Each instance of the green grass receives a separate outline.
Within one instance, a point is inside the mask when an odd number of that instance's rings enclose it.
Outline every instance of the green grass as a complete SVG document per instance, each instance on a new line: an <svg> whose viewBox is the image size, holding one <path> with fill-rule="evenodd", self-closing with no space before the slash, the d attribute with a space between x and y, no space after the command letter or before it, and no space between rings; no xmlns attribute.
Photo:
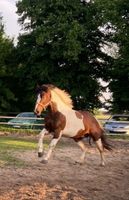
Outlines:
<svg viewBox="0 0 129 200"><path fill-rule="evenodd" d="M4 132L8 132L14 134L18 133L19 134L26 133L26 136L28 134L29 135L30 134L35 135L39 133L40 131L40 130L26 129L18 129L4 126L1 125L0 127L0 131Z"/></svg>
<svg viewBox="0 0 129 200"><path fill-rule="evenodd" d="M0 137L0 150L4 149L5 151L5 149L8 150L24 150L22 151L28 150L32 150L36 148L37 143L34 141L30 141L27 139L20 138L6 137Z"/></svg>
<svg viewBox="0 0 129 200"><path fill-rule="evenodd" d="M0 167L9 166L9 165L12 166L19 167L23 167L28 166L26 165L28 164L23 161L19 159L12 155L12 152L4 151L0 151Z"/></svg>
<svg viewBox="0 0 129 200"><path fill-rule="evenodd" d="M21 134L17 136L9 134L11 135L9 136L0 136L0 168L6 166L23 167L25 167L29 165L29 164L26 160L26 162L15 156L18 152L22 152L24 153L26 151L37 150L37 143L38 141L31 138L35 138L33 137L28 137L28 136L23 138L21 135ZM50 143L50 140L46 138L45 137L44 143L44 147L47 148L48 148L48 144ZM57 148L64 147L68 146L66 145L68 144L60 142L57 146Z"/></svg>
<svg viewBox="0 0 129 200"><path fill-rule="evenodd" d="M23 152L37 149L37 141L30 140L21 138L15 138L11 137L1 136L0 139L0 167L3 167L8 165L12 165L16 167L21 167L29 165L27 164L29 163L25 162L19 158L16 158L15 156L15 152Z"/></svg>
<svg viewBox="0 0 129 200"><path fill-rule="evenodd" d="M99 119L102 120L106 120L110 118L112 116L108 114L104 115L105 114L96 114L95 116L99 121Z"/></svg>
<svg viewBox="0 0 129 200"><path fill-rule="evenodd" d="M110 135L107 134L107 138L108 137L112 139L121 140L119 139L125 140L129 140L129 135L124 134L122 135L123 134L119 135L116 134L112 135L114 134Z"/></svg>

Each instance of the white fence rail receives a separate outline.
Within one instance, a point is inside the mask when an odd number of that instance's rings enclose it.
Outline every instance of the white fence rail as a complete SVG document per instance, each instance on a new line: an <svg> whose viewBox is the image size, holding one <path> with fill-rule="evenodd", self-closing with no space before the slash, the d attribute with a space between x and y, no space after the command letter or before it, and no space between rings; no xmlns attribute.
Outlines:
<svg viewBox="0 0 129 200"><path fill-rule="evenodd" d="M20 117L10 116L6 116L0 115L0 127L4 127L2 126L9 128L9 127L21 129L25 129L23 128L30 129L35 129L35 130L37 129L38 130L43 128L44 124L44 118L30 117ZM105 133L108 135L125 135L127 134L117 133ZM25 121L24 123L20 122L13 122L9 121L12 119L16 119L17 121L22 120L24 120ZM103 127L103 123L104 124L106 120L101 119L99 120ZM35 123L31 123L31 120L35 120L36 121ZM26 123L26 119L27 120L30 120L30 123ZM27 126L28 127L30 128L26 128ZM40 122L42 123L37 123Z"/></svg>

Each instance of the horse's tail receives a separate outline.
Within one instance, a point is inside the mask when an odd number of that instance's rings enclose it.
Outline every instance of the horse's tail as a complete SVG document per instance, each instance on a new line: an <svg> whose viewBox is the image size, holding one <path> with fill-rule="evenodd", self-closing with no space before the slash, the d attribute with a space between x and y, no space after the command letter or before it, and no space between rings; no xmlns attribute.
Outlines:
<svg viewBox="0 0 129 200"><path fill-rule="evenodd" d="M107 142L106 136L107 135L103 134L101 136L102 143L104 148L110 151L112 150L112 145Z"/></svg>

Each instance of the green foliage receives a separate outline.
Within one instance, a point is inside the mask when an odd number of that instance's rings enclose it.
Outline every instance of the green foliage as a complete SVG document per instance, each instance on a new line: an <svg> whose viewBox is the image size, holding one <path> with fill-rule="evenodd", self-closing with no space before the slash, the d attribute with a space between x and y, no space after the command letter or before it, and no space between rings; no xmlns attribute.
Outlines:
<svg viewBox="0 0 129 200"><path fill-rule="evenodd" d="M128 0L97 0L88 2L80 0L68 0L64 1L58 0L21 0L17 2L17 12L19 16L19 22L23 28L25 34L20 35L18 43L15 49L12 41L7 37L5 36L3 23L1 18L0 21L0 106L0 111L32 111L35 101L34 89L38 81L45 83L52 83L63 89L65 89L71 94L76 109L92 109L101 107L101 103L99 100L100 91L105 90L98 81L99 78L109 82L109 88L113 95L112 108L114 112L118 112L129 111L129 89L128 85L129 79L129 59L128 55L129 49L129 4ZM119 48L119 56L114 58L106 54L106 52L102 52L101 48L105 44L111 44L112 42L116 43Z"/></svg>
<svg viewBox="0 0 129 200"><path fill-rule="evenodd" d="M100 12L94 3L76 0L76 1L44 0L33 1L27 0L22 0L17 3L17 12L20 16L19 21L25 30L29 31L29 32L19 37L19 42L17 46L17 51L19 54L18 58L19 66L19 85L24 94L24 98L21 95L20 99L29 109L32 105L33 96L25 98L25 94L32 93L37 81L41 81L44 83L52 83L68 91L74 100L76 109L93 109L93 107L100 107L99 94L101 88L97 78L108 79L108 67L113 59L101 51L100 47L105 41L105 35L101 32L99 28L102 24ZM99 62L98 60L103 60L103 62ZM22 82L22 86L20 86L20 82Z"/></svg>
<svg viewBox="0 0 129 200"><path fill-rule="evenodd" d="M11 110L11 103L15 102L15 96L11 88L11 87L13 83L13 68L14 68L12 64L13 64L13 57L12 55L14 50L13 41L6 37L4 31L4 27L2 23L2 18L0 18L0 111L6 111Z"/></svg>
<svg viewBox="0 0 129 200"><path fill-rule="evenodd" d="M129 50L129 1L125 0L124 1L120 1L118 5L118 11L120 19L120 25L118 24L119 31L116 39L117 39L120 49L120 56L116 61L114 64L114 68L112 74L112 78L113 76L114 80L112 80L110 87L112 89L113 93L113 99L114 97L113 105L113 109L118 112L119 111L123 112L124 111L128 112L129 110L129 67L129 58L128 54Z"/></svg>
<svg viewBox="0 0 129 200"><path fill-rule="evenodd" d="M123 0L115 1L116 0L112 1L112 4L114 4L114 9L111 20L112 24L116 27L116 33L114 39L114 40L117 44L119 48L119 56L118 58L114 60L112 67L111 74L111 81L109 86L111 91L113 94L112 108L114 112L128 112L129 110L129 83L129 58L128 54L129 50L129 1L127 0Z"/></svg>

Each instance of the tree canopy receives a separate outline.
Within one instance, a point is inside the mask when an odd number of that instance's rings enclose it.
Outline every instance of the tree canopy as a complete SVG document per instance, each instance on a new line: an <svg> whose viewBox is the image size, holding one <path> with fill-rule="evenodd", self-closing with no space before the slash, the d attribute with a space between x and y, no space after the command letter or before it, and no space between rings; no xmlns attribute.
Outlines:
<svg viewBox="0 0 129 200"><path fill-rule="evenodd" d="M110 101L113 112L128 111L129 109L129 88L128 84L129 78L129 60L128 56L129 42L129 25L129 4L128 0L107 0L109 1L103 0L88 1L82 0L68 0L64 1L58 0L21 0L17 2L17 13L19 16L19 22L25 33L19 35L17 46L15 48L12 40L5 36L3 24L1 19L0 32L0 78L1 96L1 110L8 109L6 110L28 111L33 109L35 96L34 91L35 86L38 82L55 84L57 86L68 91L71 95L76 109L90 109L102 107L99 97L101 92L105 90L104 86L102 86L99 80L101 79L109 83L109 88L113 95L113 97ZM119 50L117 56L112 55L103 50L104 47L112 46L115 44Z"/></svg>
<svg viewBox="0 0 129 200"><path fill-rule="evenodd" d="M11 104L14 103L15 103L16 99L12 89L13 87L13 68L16 66L13 66L13 56L14 48L13 41L9 39L9 38L5 36L4 30L4 26L2 22L2 17L0 17L0 106L0 112L3 111L7 111L12 110L13 112L14 108L15 107L11 107Z"/></svg>
<svg viewBox="0 0 129 200"><path fill-rule="evenodd" d="M22 26L27 32L19 37L19 41L17 49L19 51L20 57L19 63L21 67L21 71L25 74L20 79L26 77L25 83L28 88L32 89L38 80L44 83L52 83L70 92L74 100L76 108L91 109L95 107L99 107L100 105L99 97L101 88L98 80L99 78L108 79L108 67L112 61L112 58L105 53L101 51L101 46L104 44L107 37L99 28L102 24L101 15L95 4L91 2L81 1L78 0L74 1L47 0L49 1L39 0L37 1L23 0L17 3L18 13L20 17L19 21Z"/></svg>
<svg viewBox="0 0 129 200"><path fill-rule="evenodd" d="M103 1L99 0L97 0L97 2L104 14L105 22L109 22L110 20L110 24L112 27L112 31L114 28L114 33L112 37L113 40L117 45L119 49L119 54L117 58L113 60L112 66L110 70L110 82L109 87L112 93L113 97L112 101L111 101L113 112L118 112L129 111L129 62L129 58L128 54L129 50L129 1L127 0L123 0L115 1L109 0L108 2L104 0Z"/></svg>

